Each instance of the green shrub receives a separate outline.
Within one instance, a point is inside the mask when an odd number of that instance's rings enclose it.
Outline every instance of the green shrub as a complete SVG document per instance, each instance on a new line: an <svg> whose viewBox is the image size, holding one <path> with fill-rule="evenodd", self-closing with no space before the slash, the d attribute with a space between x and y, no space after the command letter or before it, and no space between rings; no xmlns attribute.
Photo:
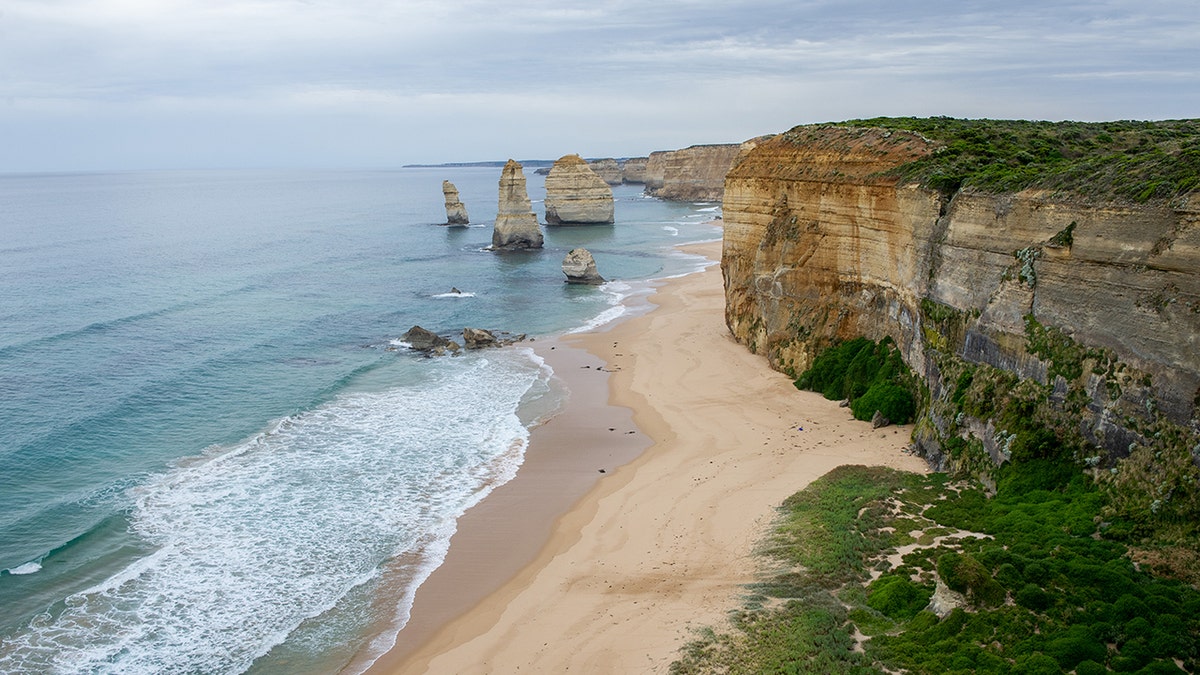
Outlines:
<svg viewBox="0 0 1200 675"><path fill-rule="evenodd" d="M1062 672L1058 664L1053 658L1041 653L1033 653L1017 659L1015 666L1015 671L1027 675L1058 675Z"/></svg>
<svg viewBox="0 0 1200 675"><path fill-rule="evenodd" d="M932 591L926 587L915 584L908 577L893 575L884 575L870 585L867 605L888 617L899 620L907 620L912 618L929 604Z"/></svg>
<svg viewBox="0 0 1200 675"><path fill-rule="evenodd" d="M976 604L985 607L992 607L1001 604L1006 596L1005 590L991 576L987 569L972 556L950 552L942 555L937 562L937 572L947 586L953 590L964 594Z"/></svg>
<svg viewBox="0 0 1200 675"><path fill-rule="evenodd" d="M915 413L915 402L912 395L907 389L889 382L875 383L859 398L854 401L851 406L852 412L856 419L867 421L871 420L877 410L889 420L898 424L905 424L911 421Z"/></svg>
<svg viewBox="0 0 1200 675"><path fill-rule="evenodd" d="M1069 671L1084 661L1103 662L1107 655L1107 647L1086 632L1086 627L1080 626L1073 626L1071 631L1066 635L1049 640L1045 648L1045 653L1054 658L1063 669Z"/></svg>
<svg viewBox="0 0 1200 675"><path fill-rule="evenodd" d="M1030 583L1021 588L1014 596L1014 600L1021 606L1034 611L1040 612L1049 608L1053 602L1052 596L1035 584Z"/></svg>
<svg viewBox="0 0 1200 675"><path fill-rule="evenodd" d="M1075 668L1076 675L1104 675L1109 672L1107 668L1097 661L1086 660L1077 664Z"/></svg>
<svg viewBox="0 0 1200 675"><path fill-rule="evenodd" d="M1182 670L1173 663L1168 661L1160 661L1152 662L1137 671L1137 675L1185 675L1185 671Z"/></svg>
<svg viewBox="0 0 1200 675"><path fill-rule="evenodd" d="M1024 578L1014 565L1010 563L1004 563L998 567L995 577L998 583L1010 590L1015 590L1023 586L1025 582Z"/></svg>
<svg viewBox="0 0 1200 675"><path fill-rule="evenodd" d="M852 403L851 410L857 419L869 421L877 410L894 423L903 424L912 420L916 407L914 394L915 380L891 338L885 338L878 343L862 338L856 338L831 347L817 355L811 367L795 380L797 388L821 392L829 400L849 399Z"/></svg>

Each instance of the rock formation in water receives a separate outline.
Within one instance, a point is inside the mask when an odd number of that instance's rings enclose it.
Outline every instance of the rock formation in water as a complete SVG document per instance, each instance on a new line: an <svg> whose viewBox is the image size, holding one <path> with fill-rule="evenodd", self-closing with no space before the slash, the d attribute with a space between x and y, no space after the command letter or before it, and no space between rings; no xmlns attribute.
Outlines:
<svg viewBox="0 0 1200 675"><path fill-rule="evenodd" d="M587 162L588 166L597 175L609 185L620 185L623 181L623 172L617 160L609 158L591 160Z"/></svg>
<svg viewBox="0 0 1200 675"><path fill-rule="evenodd" d="M598 273L596 264L592 255L587 249L581 248L571 249L562 262L562 269L566 277L566 283L596 285L604 283L605 279Z"/></svg>
<svg viewBox="0 0 1200 675"><path fill-rule="evenodd" d="M1108 465L1142 446L1200 463L1200 444L1195 444L1200 385L1200 193L1142 203L1029 190L996 194L951 184L941 191L897 178L896 168L935 154L942 144L903 130L804 126L759 143L730 170L725 184L723 270L726 292L726 322L735 337L787 373L799 375L821 349L840 339L892 337L929 390L930 404L915 433L918 449L939 465L972 447L999 463L1011 452L1018 416L1001 417L990 408L1025 395L1040 420L1103 455L1090 460Z"/></svg>
<svg viewBox="0 0 1200 675"><path fill-rule="evenodd" d="M529 199L525 179L521 165L517 162L510 159L503 168L499 184L498 214L495 223L492 241L492 250L514 250L543 248L543 237Z"/></svg>
<svg viewBox="0 0 1200 675"><path fill-rule="evenodd" d="M401 339L409 344L413 350L422 352L428 355L434 356L443 355L447 353L456 353L460 350L460 346L452 340L440 336L416 324L403 335Z"/></svg>
<svg viewBox="0 0 1200 675"><path fill-rule="evenodd" d="M545 202L545 222L550 225L588 224L610 224L614 222L614 209L612 191L608 184L595 173L579 155L566 155L555 162L545 182L546 195Z"/></svg>
<svg viewBox="0 0 1200 675"><path fill-rule="evenodd" d="M445 201L445 205L447 216L447 225L466 225L470 223L465 205L460 201L458 191L454 184L447 180L444 180L442 186Z"/></svg>
<svg viewBox="0 0 1200 675"><path fill-rule="evenodd" d="M464 345L468 349L479 349L506 346L522 341L527 337L524 333L516 335L501 331L495 331L468 327L463 330Z"/></svg>

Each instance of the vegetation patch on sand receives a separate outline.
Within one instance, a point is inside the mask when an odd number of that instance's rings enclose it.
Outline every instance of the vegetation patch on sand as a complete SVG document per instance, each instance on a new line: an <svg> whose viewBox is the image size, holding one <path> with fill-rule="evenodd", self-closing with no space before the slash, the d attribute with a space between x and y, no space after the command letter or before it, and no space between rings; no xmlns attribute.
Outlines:
<svg viewBox="0 0 1200 675"><path fill-rule="evenodd" d="M1146 674L1195 672L1200 665L1200 592L1183 582L1156 578L1133 565L1125 546L1100 535L1102 494L1087 476L1068 463L1050 459L1033 459L1000 467L995 496L943 474L921 476L878 467L839 467L786 501L761 553L768 570L725 629L704 631L672 666L672 673L1073 673L1132 672Z"/></svg>

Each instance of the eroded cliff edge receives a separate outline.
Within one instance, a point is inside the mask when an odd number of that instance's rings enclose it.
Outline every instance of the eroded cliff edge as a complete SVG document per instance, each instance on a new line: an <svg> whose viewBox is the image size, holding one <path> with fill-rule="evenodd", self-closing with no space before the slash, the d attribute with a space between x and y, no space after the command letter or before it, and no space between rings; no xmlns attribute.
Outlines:
<svg viewBox="0 0 1200 675"><path fill-rule="evenodd" d="M757 143L728 172L724 191L726 322L735 337L783 371L798 375L819 350L842 338L892 336L929 391L914 440L934 463L970 462L965 443L999 463L1011 448L1011 423L987 404L987 396L1030 400L1029 414L1079 443L1082 461L1100 470L1141 447L1160 453L1166 444L1200 464L1197 417L1200 389L1200 193L1138 204L1030 189L1014 192L991 192L955 186L941 191L899 178L893 169L942 151L940 143L907 131L808 125Z"/></svg>

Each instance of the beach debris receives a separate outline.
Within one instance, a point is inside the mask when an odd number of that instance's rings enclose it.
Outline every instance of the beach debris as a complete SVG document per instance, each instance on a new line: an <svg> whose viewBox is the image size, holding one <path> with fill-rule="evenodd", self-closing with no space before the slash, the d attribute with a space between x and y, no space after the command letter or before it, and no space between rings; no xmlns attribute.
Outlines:
<svg viewBox="0 0 1200 675"><path fill-rule="evenodd" d="M602 473L606 473L606 470L602 468L598 469L598 472L604 474Z"/></svg>
<svg viewBox="0 0 1200 675"><path fill-rule="evenodd" d="M876 410L871 420L872 430L891 425L891 421L887 418L878 410Z"/></svg>
<svg viewBox="0 0 1200 675"><path fill-rule="evenodd" d="M461 348L459 344L447 338L442 337L415 324L400 339L409 344L411 349L424 353L430 356L440 356L448 353L455 354L459 352Z"/></svg>
<svg viewBox="0 0 1200 675"><path fill-rule="evenodd" d="M513 334L503 331L498 331L467 327L463 331L464 346L468 349L476 349L505 346L526 340L526 334Z"/></svg>
<svg viewBox="0 0 1200 675"><path fill-rule="evenodd" d="M533 249L543 248L543 236L536 217L532 210L522 166L514 160L509 159L502 171L499 186L498 214L495 221L491 249L498 251Z"/></svg>
<svg viewBox="0 0 1200 675"><path fill-rule="evenodd" d="M608 184L577 154L564 156L555 162L546 179L545 218L547 225L567 225L610 224L614 223L614 207L612 191Z"/></svg>
<svg viewBox="0 0 1200 675"><path fill-rule="evenodd" d="M566 277L566 282L570 284L581 284L594 285L603 284L606 280L598 273L594 257L586 248L575 248L568 252L562 263L562 270Z"/></svg>
<svg viewBox="0 0 1200 675"><path fill-rule="evenodd" d="M843 399L843 400L838 403L840 404L838 404L840 408L846 408L850 406L850 402L849 399Z"/></svg>
<svg viewBox="0 0 1200 675"><path fill-rule="evenodd" d="M464 226L469 224L469 219L465 205L460 200L458 191L454 184L447 180L443 180L442 187L445 200L445 205L447 216L446 226Z"/></svg>

